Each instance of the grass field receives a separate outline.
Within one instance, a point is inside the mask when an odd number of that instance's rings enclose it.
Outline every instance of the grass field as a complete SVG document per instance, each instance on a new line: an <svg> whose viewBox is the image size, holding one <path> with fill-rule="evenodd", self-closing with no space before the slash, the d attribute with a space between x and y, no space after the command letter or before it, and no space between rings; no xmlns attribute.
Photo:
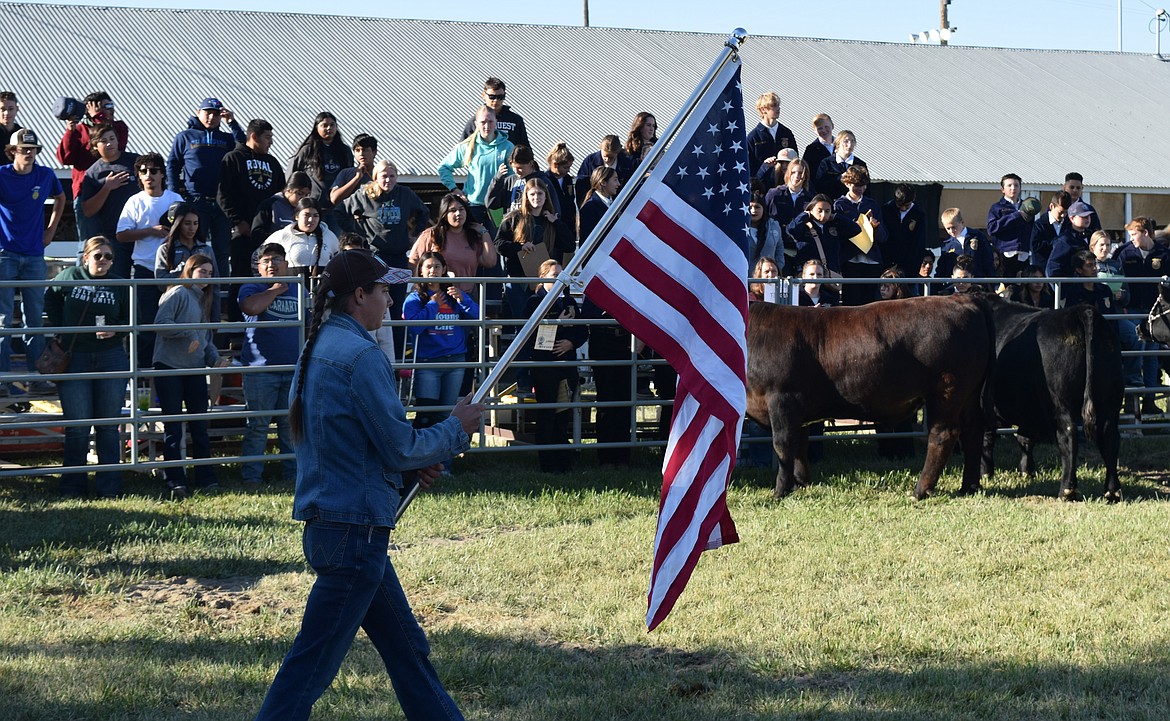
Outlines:
<svg viewBox="0 0 1170 721"><path fill-rule="evenodd" d="M1166 719L1170 713L1170 510L1165 483L1170 443L1125 441L1124 504L1101 503L1102 476L1090 451L1080 472L1087 503L1060 504L1051 446L1041 452L1042 475L1031 480L1002 472L983 494L957 499L958 464L940 481L940 496L918 503L907 497L918 468L891 468L862 441L830 445L815 484L778 503L771 498L772 477L762 470L736 474L728 500L743 541L704 555L680 603L657 631L647 635L643 620L658 489L658 458L649 451L629 473L601 472L587 453L569 477L542 476L530 456L483 455L462 460L457 477L415 503L397 532L392 559L430 638L438 671L469 718L520 721L619 719ZM311 576L304 569L298 525L290 520L291 483L250 490L229 481L217 495L170 502L152 481L132 480L122 501L57 501L51 479L7 480L0 490L0 718L12 721L74 719L245 719L253 715L296 631ZM318 704L314 719L402 718L374 650L361 634L335 683ZM1009 443L1000 443L1001 465L1014 466Z"/></svg>

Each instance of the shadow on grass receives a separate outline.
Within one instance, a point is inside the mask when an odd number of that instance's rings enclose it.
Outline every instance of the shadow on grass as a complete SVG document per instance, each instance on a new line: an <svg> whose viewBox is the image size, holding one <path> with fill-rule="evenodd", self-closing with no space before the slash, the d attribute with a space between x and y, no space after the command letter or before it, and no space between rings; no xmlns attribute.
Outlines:
<svg viewBox="0 0 1170 721"><path fill-rule="evenodd" d="M276 552L256 556L257 536L287 539L293 522L284 516L243 513L220 514L186 509L133 510L120 502L96 504L45 504L12 510L0 509L0 528L4 529L0 546L0 569L9 570L39 566L50 567L83 567L86 573L105 575L112 572L145 574L154 577L191 575L217 577L256 576L277 572L302 570L304 566L298 551L294 558L285 558ZM246 539L233 549L232 538ZM145 549L137 557L133 549ZM192 553L197 548L203 555Z"/></svg>
<svg viewBox="0 0 1170 721"><path fill-rule="evenodd" d="M934 652L927 658L873 659L863 654L854 666L799 669L783 658L753 659L726 648L695 653L646 645L588 647L454 630L433 631L429 636L440 675L469 719L592 721L596 719L657 720L887 719L931 721L953 719L1160 719L1170 704L1170 688L1164 682L1170 662L1165 648L1135 649L1122 661L1083 668L1067 664L945 658ZM0 644L0 694L5 700L4 718L19 721L84 718L93 721L129 718L174 719L248 718L258 707L289 641L200 640L189 642L121 638L91 645ZM380 661L365 637L360 635L336 682L317 705L317 717L364 719L400 718ZM17 672L22 668L37 668L36 677ZM152 659L128 665L129 658Z"/></svg>

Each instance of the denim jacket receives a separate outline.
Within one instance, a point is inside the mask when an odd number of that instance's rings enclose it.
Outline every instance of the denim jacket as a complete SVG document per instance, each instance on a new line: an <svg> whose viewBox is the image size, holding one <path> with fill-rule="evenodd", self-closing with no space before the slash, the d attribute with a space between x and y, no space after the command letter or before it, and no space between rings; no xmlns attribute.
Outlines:
<svg viewBox="0 0 1170 721"><path fill-rule="evenodd" d="M402 486L402 472L432 465L468 449L471 440L453 416L426 429L415 430L405 416L392 367L370 334L346 313L334 312L322 325L312 349L302 394L303 438L295 449L298 463L293 518L304 521L312 519L392 528ZM294 395L298 377L293 380Z"/></svg>

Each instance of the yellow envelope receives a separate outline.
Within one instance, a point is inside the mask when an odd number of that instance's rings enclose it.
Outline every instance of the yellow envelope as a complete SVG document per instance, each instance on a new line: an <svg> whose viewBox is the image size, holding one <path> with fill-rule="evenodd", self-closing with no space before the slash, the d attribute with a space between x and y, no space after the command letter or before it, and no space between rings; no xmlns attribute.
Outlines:
<svg viewBox="0 0 1170 721"><path fill-rule="evenodd" d="M860 214L857 220L859 228L858 234L848 239L864 253L868 253L874 243L874 228L867 214Z"/></svg>

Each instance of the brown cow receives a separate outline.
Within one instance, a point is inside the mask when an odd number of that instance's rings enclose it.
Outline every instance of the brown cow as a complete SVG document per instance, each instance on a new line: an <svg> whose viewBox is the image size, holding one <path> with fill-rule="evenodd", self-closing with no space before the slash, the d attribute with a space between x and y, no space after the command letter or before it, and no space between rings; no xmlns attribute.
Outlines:
<svg viewBox="0 0 1170 721"><path fill-rule="evenodd" d="M773 431L773 443L780 460L774 495L779 499L809 481L807 424L823 419L852 418L887 423L902 421L925 404L929 430L926 460L913 495L919 500L931 494L957 440L963 441L964 465L961 494L980 489L980 452L984 428L985 386L995 359L995 332L991 311L984 299L958 294L950 297L923 297L842 308L811 308L752 303L749 314L747 416Z"/></svg>

